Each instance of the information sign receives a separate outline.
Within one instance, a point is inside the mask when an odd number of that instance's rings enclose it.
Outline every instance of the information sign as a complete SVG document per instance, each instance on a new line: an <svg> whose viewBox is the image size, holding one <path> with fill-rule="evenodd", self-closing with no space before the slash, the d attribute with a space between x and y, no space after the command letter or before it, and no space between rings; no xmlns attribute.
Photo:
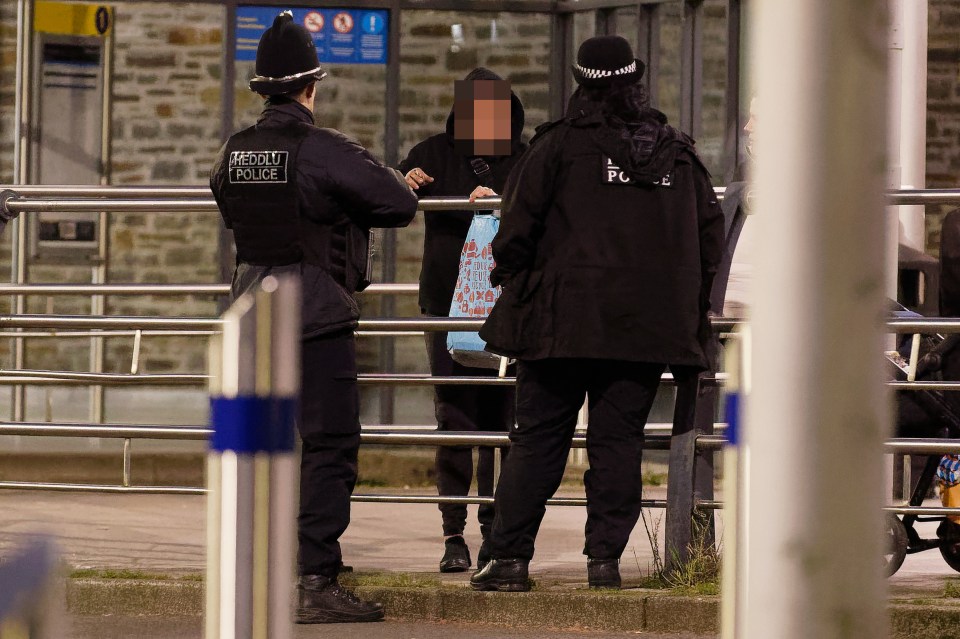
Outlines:
<svg viewBox="0 0 960 639"><path fill-rule="evenodd" d="M387 60L388 26L388 11L384 9L291 8L294 21L304 26L313 37L321 63L354 64L385 64ZM237 8L237 42L235 60L240 61L254 61L259 40L265 30L272 24L282 7L242 6Z"/></svg>

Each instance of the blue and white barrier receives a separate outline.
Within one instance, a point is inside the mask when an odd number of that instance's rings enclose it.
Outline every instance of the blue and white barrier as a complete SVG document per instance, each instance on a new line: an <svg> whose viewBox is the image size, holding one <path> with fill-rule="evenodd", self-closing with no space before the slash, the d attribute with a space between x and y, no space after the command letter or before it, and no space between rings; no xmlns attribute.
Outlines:
<svg viewBox="0 0 960 639"><path fill-rule="evenodd" d="M295 421L300 379L300 282L295 278L268 278L254 291L239 298L224 315L224 334L211 344L211 420L213 432L208 457L207 548L206 639L289 639L292 635L295 533L298 469L295 448Z"/></svg>

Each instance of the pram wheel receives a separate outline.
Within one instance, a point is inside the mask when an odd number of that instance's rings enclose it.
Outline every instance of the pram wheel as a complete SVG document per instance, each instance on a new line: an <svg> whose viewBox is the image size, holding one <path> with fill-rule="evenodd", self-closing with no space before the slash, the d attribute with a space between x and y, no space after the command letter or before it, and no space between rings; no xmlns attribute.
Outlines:
<svg viewBox="0 0 960 639"><path fill-rule="evenodd" d="M885 575L889 577L896 573L902 565L906 556L909 541L905 527L901 520L893 514L887 514L886 518L887 536L885 540L884 567ZM955 559L960 566L960 553ZM949 564L956 569L960 570L953 564ZM949 558L946 563L950 563Z"/></svg>
<svg viewBox="0 0 960 639"><path fill-rule="evenodd" d="M948 565L957 572L960 572L960 543L941 545L940 547L940 551L943 558Z"/></svg>

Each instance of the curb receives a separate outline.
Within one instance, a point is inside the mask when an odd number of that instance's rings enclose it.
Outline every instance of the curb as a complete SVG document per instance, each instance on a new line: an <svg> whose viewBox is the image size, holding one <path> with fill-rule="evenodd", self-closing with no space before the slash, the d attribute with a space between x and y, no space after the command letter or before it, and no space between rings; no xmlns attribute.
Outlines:
<svg viewBox="0 0 960 639"><path fill-rule="evenodd" d="M476 592L461 586L439 586L425 587L388 587L358 586L353 589L360 597L380 601L385 605L388 619L414 621L480 623L505 626L608 631L709 634L718 632L720 598L713 596L682 596L651 590L598 591L578 590L563 592L548 590L519 593ZM203 582L187 579L118 579L77 577L66 580L66 607L74 615L158 616L181 617L203 615ZM955 639L960 625L960 599L922 599L916 603L892 602L888 607L890 622L890 639Z"/></svg>

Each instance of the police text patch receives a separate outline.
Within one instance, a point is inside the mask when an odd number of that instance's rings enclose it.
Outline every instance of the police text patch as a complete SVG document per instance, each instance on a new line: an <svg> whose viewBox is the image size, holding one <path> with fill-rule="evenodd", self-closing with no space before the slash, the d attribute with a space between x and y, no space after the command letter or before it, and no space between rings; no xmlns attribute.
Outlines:
<svg viewBox="0 0 960 639"><path fill-rule="evenodd" d="M621 184L625 185L638 183L632 178L609 158L605 156L601 156L602 160L602 175L601 182L608 184ZM669 173L651 184L663 187L672 188L672 175Z"/></svg>
<svg viewBox="0 0 960 639"><path fill-rule="evenodd" d="M229 183L287 183L287 171L288 151L234 151L230 153L229 168Z"/></svg>

